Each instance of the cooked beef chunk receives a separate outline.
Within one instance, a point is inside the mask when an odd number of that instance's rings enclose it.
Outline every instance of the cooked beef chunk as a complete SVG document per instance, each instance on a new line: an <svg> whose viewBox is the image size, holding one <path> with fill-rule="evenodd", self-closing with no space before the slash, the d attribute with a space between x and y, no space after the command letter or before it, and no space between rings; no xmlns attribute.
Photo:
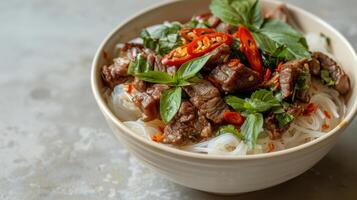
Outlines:
<svg viewBox="0 0 357 200"><path fill-rule="evenodd" d="M185 86L184 88L185 92L189 95L191 103L198 109L199 113L203 114L206 118L212 121L217 124L222 123L223 121L223 113L227 111L229 111L229 109L227 105L221 97L220 94L219 90L213 86L210 82L204 80L204 81L201 82L193 85Z"/></svg>
<svg viewBox="0 0 357 200"><path fill-rule="evenodd" d="M126 71L127 70L123 69L122 65L120 66L113 64L109 66L106 65L102 67L102 78L107 86L111 88L113 88L117 85L122 83L131 82L133 79L134 78L126 75ZM122 75L124 70L125 70L125 75Z"/></svg>
<svg viewBox="0 0 357 200"><path fill-rule="evenodd" d="M320 52L314 52L312 55L312 59L309 63L309 64L314 75L320 76L320 70L323 69L328 71L331 77L335 82L334 88L342 95L347 93L350 89L350 82L348 77L346 74L338 64L331 58L325 54L324 54Z"/></svg>
<svg viewBox="0 0 357 200"><path fill-rule="evenodd" d="M148 87L146 91L144 92L139 92L135 94L134 93L133 101L136 106L139 107L143 114L142 119L145 121L149 121L160 118L159 111L159 105L160 97L163 91L168 89L170 87L169 86L162 84L155 84L149 87Z"/></svg>
<svg viewBox="0 0 357 200"><path fill-rule="evenodd" d="M222 44L222 45L218 47L211 52L210 52L212 55L210 59L207 62L204 68L210 71L218 65L225 63L228 61L231 51L230 47L226 44Z"/></svg>
<svg viewBox="0 0 357 200"><path fill-rule="evenodd" d="M129 82L133 82L133 86L138 90L142 92L145 91L148 86L148 84L142 81L127 74L128 67L131 61L135 60L136 56L140 53L153 68L153 70L166 72L171 74L175 73L176 69L175 67L167 66L162 65L161 60L161 56L157 55L150 49L144 48L142 44L129 43L125 43L119 52L119 57L113 59L113 64L109 66L103 66L102 71L102 76L105 83L111 88L115 87L118 84Z"/></svg>
<svg viewBox="0 0 357 200"><path fill-rule="evenodd" d="M278 6L274 9L270 10L270 12L268 12L265 16L266 18L275 19L281 21L285 23L287 23L288 19L288 10L285 4L282 4Z"/></svg>
<svg viewBox="0 0 357 200"><path fill-rule="evenodd" d="M145 92L147 88L150 84L146 82L141 80L137 77L134 77L134 79L132 83L133 87L140 92Z"/></svg>
<svg viewBox="0 0 357 200"><path fill-rule="evenodd" d="M256 88L262 80L261 76L256 72L247 67L243 64L238 62L229 62L229 63L221 65L212 70L209 77L215 83L217 83L222 91L229 92L231 93L241 91L245 91Z"/></svg>
<svg viewBox="0 0 357 200"><path fill-rule="evenodd" d="M120 49L119 53L119 57L114 59L113 60L113 64L109 66L105 65L102 69L102 76L105 83L111 88L115 87L118 84L129 82L133 80L133 77L128 76L127 72L130 62L135 59L135 58L138 53L143 53L145 50L148 54L148 51L143 49L145 48L142 45L138 44L127 43Z"/></svg>
<svg viewBox="0 0 357 200"><path fill-rule="evenodd" d="M164 132L163 143L175 144L176 145L181 145L185 144L190 141L195 142L199 141L202 139L210 137L212 134L212 127L211 125L204 116L198 113L196 108L188 101L183 101L178 112L169 124L165 127Z"/></svg>
<svg viewBox="0 0 357 200"><path fill-rule="evenodd" d="M264 128L268 130L269 130L269 138L273 140L281 138L282 134L288 130L290 126L290 123L285 126L286 127L279 128L277 120L275 118L273 113L271 113L265 118L264 123ZM300 105L296 104L294 104L292 105L286 109L286 112L296 118L302 114L303 110L303 109Z"/></svg>
<svg viewBox="0 0 357 200"><path fill-rule="evenodd" d="M310 101L310 97L308 93L308 89L310 88L311 84L311 77L309 69L309 65L307 63L307 59L303 59L299 60L296 60L290 61L284 64L281 69L280 73L280 77L279 80L283 98L285 98L290 97L293 93L295 88L296 90L297 88L296 92L295 97L300 100L306 102Z"/></svg>

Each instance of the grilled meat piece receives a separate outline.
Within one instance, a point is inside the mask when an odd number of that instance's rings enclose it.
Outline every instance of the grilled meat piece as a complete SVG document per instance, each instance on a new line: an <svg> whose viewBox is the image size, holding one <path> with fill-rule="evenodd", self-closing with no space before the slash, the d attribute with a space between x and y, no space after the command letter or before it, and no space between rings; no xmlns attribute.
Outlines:
<svg viewBox="0 0 357 200"><path fill-rule="evenodd" d="M205 80L201 82L193 85L185 86L184 89L190 98L190 102L198 109L199 113L203 115L208 119L217 124L219 124L223 122L223 113L227 111L229 111L229 109L227 105L221 97L220 94L219 90L215 87L209 82Z"/></svg>
<svg viewBox="0 0 357 200"><path fill-rule="evenodd" d="M328 71L331 77L335 82L334 88L341 94L343 95L347 93L350 89L350 83L349 78L347 75L337 63L331 58L325 54L320 52L313 52L312 56L312 60L309 63L309 64L314 75L320 76L320 70L324 69Z"/></svg>
<svg viewBox="0 0 357 200"><path fill-rule="evenodd" d="M209 53L212 54L212 55L204 67L204 70L209 71L209 72L217 66L219 65L227 62L231 53L231 50L228 44L222 44L222 45L218 47L211 52Z"/></svg>
<svg viewBox="0 0 357 200"><path fill-rule="evenodd" d="M304 102L308 102L310 99L310 95L309 97L308 91L311 85L311 77L310 73L309 66L307 63L307 59L303 59L299 60L296 60L290 61L284 64L281 69L280 74L280 78L279 78L282 94L284 99L285 98L289 97L293 94L294 88L294 87L297 89L296 94L296 98Z"/></svg>
<svg viewBox="0 0 357 200"><path fill-rule="evenodd" d="M142 119L145 121L149 121L160 118L159 105L160 97L163 91L169 89L169 86L162 84L155 84L147 88L145 92L139 92L134 95L133 100L134 104L141 110L143 114Z"/></svg>
<svg viewBox="0 0 357 200"><path fill-rule="evenodd" d="M290 123L283 127L279 127L278 124L277 120L275 118L273 113L270 113L264 120L264 128L268 130L269 130L269 138L273 140L281 138L281 137L285 131L286 132L290 127ZM292 105L286 109L286 112L296 118L302 114L303 113L303 109L300 105L296 104L294 104Z"/></svg>
<svg viewBox="0 0 357 200"><path fill-rule="evenodd" d="M232 93L234 92L251 90L257 87L262 80L262 77L257 72L252 70L241 63L237 62L229 62L229 63L221 65L212 70L209 76L211 80L215 83L216 87L218 84L221 90L222 91Z"/></svg>
<svg viewBox="0 0 357 200"><path fill-rule="evenodd" d="M165 127L164 132L164 136L162 142L170 144L181 145L185 144L190 141L193 142L197 142L203 139L211 136L213 131L211 125L204 116L200 114L197 110L188 100L182 102L180 108L178 112L169 124Z"/></svg>

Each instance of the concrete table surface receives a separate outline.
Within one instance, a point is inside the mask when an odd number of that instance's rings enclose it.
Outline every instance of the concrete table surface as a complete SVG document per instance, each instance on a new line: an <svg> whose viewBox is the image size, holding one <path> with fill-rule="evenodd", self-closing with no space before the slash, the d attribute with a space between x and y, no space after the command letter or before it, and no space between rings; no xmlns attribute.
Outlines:
<svg viewBox="0 0 357 200"><path fill-rule="evenodd" d="M234 197L222 197L189 189L173 183L141 165L139 161L130 155L114 137L105 122L95 102L90 89L89 75L92 58L101 40L120 22L141 9L158 2L160 0L79 0L75 1L65 0L25 0L0 1L0 59L0 200L31 200L46 199L61 200L65 199L86 200L121 199L125 200L138 199L298 199L357 199L357 146L356 121L349 127L329 154L310 170L296 178L273 188ZM331 24L345 35L355 48L357 46L357 2L352 0L317 0L313 1L289 0L289 2L299 6L319 16Z"/></svg>

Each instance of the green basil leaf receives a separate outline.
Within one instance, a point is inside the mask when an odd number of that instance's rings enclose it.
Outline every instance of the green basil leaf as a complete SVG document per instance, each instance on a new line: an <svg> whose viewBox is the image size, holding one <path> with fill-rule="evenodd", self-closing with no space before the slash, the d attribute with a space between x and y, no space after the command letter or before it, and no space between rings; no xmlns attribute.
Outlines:
<svg viewBox="0 0 357 200"><path fill-rule="evenodd" d="M135 59L136 60L131 61L128 67L128 69L127 74L132 75L136 75L136 74L150 71L152 67L150 65L144 57L140 54L138 54Z"/></svg>
<svg viewBox="0 0 357 200"><path fill-rule="evenodd" d="M238 137L239 139L244 140L244 139L243 135L239 132L235 126L231 125L222 125L224 126L220 126L216 134L219 135L226 133L229 133L234 135Z"/></svg>
<svg viewBox="0 0 357 200"><path fill-rule="evenodd" d="M247 110L254 112L265 112L269 110L273 107L273 104L256 99L246 99L245 101L244 108Z"/></svg>
<svg viewBox="0 0 357 200"><path fill-rule="evenodd" d="M274 107L280 106L280 103L278 99L273 95L272 91L267 90L263 89L259 89L261 90L258 90L253 93L252 94L250 98L243 99L233 96L226 96L225 99L226 103L231 106L231 107L237 111L241 111L260 112L265 112L273 108Z"/></svg>
<svg viewBox="0 0 357 200"><path fill-rule="evenodd" d="M307 47L306 41L302 34L296 31L291 27L289 25L277 20L269 19L263 24L262 28L252 33L253 36L260 48L269 53L274 54L279 47L284 46L286 47L284 54L286 56L286 60L291 60L296 59L307 58L311 57Z"/></svg>
<svg viewBox="0 0 357 200"><path fill-rule="evenodd" d="M225 98L225 102L235 110L238 111L242 111L246 110L245 103L246 103L245 100L235 96L226 96Z"/></svg>
<svg viewBox="0 0 357 200"><path fill-rule="evenodd" d="M181 103L182 90L181 87L174 87L176 88L172 88L163 92L160 98L160 115L163 122L167 124L167 123L171 121L172 119L176 114L180 107Z"/></svg>
<svg viewBox="0 0 357 200"><path fill-rule="evenodd" d="M275 104L279 104L279 102L274 96L272 92L273 91L270 91L265 89L262 89L258 90L253 93L252 92L251 99L255 99L260 100L264 102L269 103L274 105Z"/></svg>
<svg viewBox="0 0 357 200"><path fill-rule="evenodd" d="M159 83L166 84L170 84L174 83L174 80L172 76L164 72L156 71L147 71L149 72L145 72L137 74L136 73L136 77L137 77L141 80L152 83Z"/></svg>
<svg viewBox="0 0 357 200"><path fill-rule="evenodd" d="M181 65L181 66L175 75L175 79L179 81L180 80L187 80L195 76L204 66L210 58L211 58L212 54L209 54L193 59Z"/></svg>
<svg viewBox="0 0 357 200"><path fill-rule="evenodd" d="M275 114L274 116L278 123L279 128L283 128L294 120L294 116L286 112L282 112L282 113Z"/></svg>
<svg viewBox="0 0 357 200"><path fill-rule="evenodd" d="M333 86L335 85L335 81L331 78L328 70L322 69L320 72L320 76L324 83L328 86Z"/></svg>
<svg viewBox="0 0 357 200"><path fill-rule="evenodd" d="M210 5L210 9L213 14L219 18L224 22L237 26L241 24L247 26L251 26L259 28L263 22L263 20L258 0L213 0Z"/></svg>
<svg viewBox="0 0 357 200"><path fill-rule="evenodd" d="M251 148L254 148L259 135L263 130L263 123L264 119L262 114L260 113L249 113L251 114L247 114L245 121L243 124L241 128L241 132L243 135L245 139L245 143Z"/></svg>
<svg viewBox="0 0 357 200"><path fill-rule="evenodd" d="M256 0L252 6L251 7L248 13L248 17L247 18L248 24L252 24L257 27L255 28L260 28L264 21L264 18L262 16L261 7L259 1L260 0Z"/></svg>

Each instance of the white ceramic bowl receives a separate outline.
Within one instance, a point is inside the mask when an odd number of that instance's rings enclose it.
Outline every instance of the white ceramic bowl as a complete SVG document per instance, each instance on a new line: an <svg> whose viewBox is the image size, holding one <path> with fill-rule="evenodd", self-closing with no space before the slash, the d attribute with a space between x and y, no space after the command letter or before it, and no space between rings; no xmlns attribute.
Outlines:
<svg viewBox="0 0 357 200"><path fill-rule="evenodd" d="M166 21L184 21L190 19L193 15L207 12L210 0L194 0L190 1L172 1L166 2L141 12L120 25L104 39L96 54L93 62L91 78L92 89L97 102L108 123L117 137L128 149L134 155L150 167L169 179L179 184L200 190L216 193L227 194L240 193L258 190L273 186L293 178L303 173L325 156L335 143L340 134L352 120L356 112L357 104L356 98L357 94L355 80L357 80L357 57L352 47L342 35L329 25L313 15L299 8L289 5L288 6L293 16L303 31L310 32L323 33L331 38L333 54L338 58L351 80L352 88L347 105L347 114L341 123L327 134L317 139L302 145L282 151L265 154L242 156L220 156L199 154L183 151L152 142L132 132L118 119L108 107L103 96L104 88L101 79L100 70L103 65L111 61L113 57L115 45L121 42L125 42L137 37L141 30L145 27ZM262 4L265 11L279 5L279 2L268 0L263 0ZM110 59L104 59L105 51Z"/></svg>

